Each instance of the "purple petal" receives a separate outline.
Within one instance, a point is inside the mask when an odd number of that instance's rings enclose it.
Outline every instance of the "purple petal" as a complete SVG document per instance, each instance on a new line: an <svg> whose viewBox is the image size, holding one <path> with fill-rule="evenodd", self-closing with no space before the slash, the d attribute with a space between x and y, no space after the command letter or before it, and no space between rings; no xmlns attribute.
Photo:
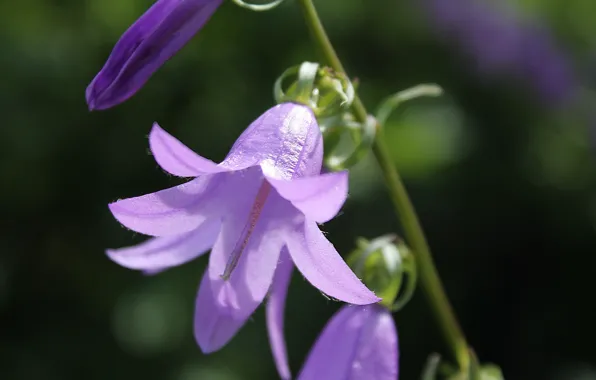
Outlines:
<svg viewBox="0 0 596 380"><path fill-rule="evenodd" d="M367 319L358 348L351 367L352 369L350 379L359 380L396 380L398 376L399 364L398 337L394 321L392 316L388 310L380 306L376 306L372 307L374 312Z"/></svg>
<svg viewBox="0 0 596 380"><path fill-rule="evenodd" d="M322 166L323 152L322 136L313 112L307 106L291 103L284 103L273 107L264 113L247 128L236 141L226 159L219 165L232 170L237 170L253 166L260 165L268 177L280 179L288 179L319 174Z"/></svg>
<svg viewBox="0 0 596 380"><path fill-rule="evenodd" d="M162 169L171 174L181 177L195 177L203 174L216 173L224 170L219 168L216 163L202 157L194 152L174 137L161 128L156 122L154 124L149 136L149 140L150 148L157 162Z"/></svg>
<svg viewBox="0 0 596 380"><path fill-rule="evenodd" d="M348 171L341 171L343 172L329 173L318 176L309 177L305 177L289 180L285 180L267 179L281 196L289 201L304 214L308 219L316 221L318 223L324 223L336 216L347 198L348 188Z"/></svg>
<svg viewBox="0 0 596 380"><path fill-rule="evenodd" d="M220 308L214 299L208 272L206 271L203 276L197 296L194 321L194 332L196 340L203 353L207 354L218 350L231 340L232 338L244 324L248 317L239 318L233 315L230 310L224 308Z"/></svg>
<svg viewBox="0 0 596 380"><path fill-rule="evenodd" d="M130 247L107 250L107 254L112 260L120 265L130 269L142 270L147 274L154 274L163 270L186 263L201 255L210 249L213 245L216 239L220 229L220 222L217 220L206 222L193 231L180 235L152 238L140 244Z"/></svg>
<svg viewBox="0 0 596 380"><path fill-rule="evenodd" d="M316 380L320 379L331 380L396 380L398 375L397 364L398 357L397 350L397 336L391 314L385 309L377 305L363 306L354 306L348 305L341 308L332 318L325 327L311 350L299 376L298 380Z"/></svg>
<svg viewBox="0 0 596 380"><path fill-rule="evenodd" d="M115 46L105 65L88 87L86 93L87 102L91 110L109 108L126 100L139 90L154 72L186 44L203 26L221 4L223 0L159 0L140 17L123 35Z"/></svg>
<svg viewBox="0 0 596 380"><path fill-rule="evenodd" d="M311 284L327 295L348 303L360 305L375 303L381 300L360 281L344 261L332 245L321 232L314 221L307 220L303 225L303 230L299 229L288 239L287 244L289 251L294 263L298 269Z"/></svg>
<svg viewBox="0 0 596 380"><path fill-rule="evenodd" d="M352 361L358 346L362 330L370 313L371 307L367 306L364 307L347 305L342 307L329 321L317 339L308 356L298 377L299 380L315 380L319 379L334 380L341 380L350 379L350 372Z"/></svg>
<svg viewBox="0 0 596 380"><path fill-rule="evenodd" d="M233 214L223 220L222 229L211 253L209 267L209 276L212 281L211 285L218 308L229 309L236 318L245 318L252 314L264 298L272 283L274 274L285 239L288 222L284 223L284 217L287 213L290 205L283 202L282 198L270 197L265 204L251 234L247 235L247 227L253 222L251 212L255 196L247 197L245 204L239 205ZM229 279L222 281L222 277L233 254L240 254L238 262Z"/></svg>
<svg viewBox="0 0 596 380"><path fill-rule="evenodd" d="M201 176L182 185L143 196L118 201L109 205L111 211L116 219L126 227L137 232L153 236L166 236L177 235L188 232L196 228L209 218L220 219L238 206L238 204L246 201L246 197L254 199L258 187L263 181L263 176L259 166L236 172L227 172Z"/></svg>
<svg viewBox="0 0 596 380"><path fill-rule="evenodd" d="M212 175L207 175L175 187L138 197L121 200L110 204L109 209L118 221L131 230L144 234L154 236L166 236L177 235L194 230L209 218L216 216L218 200L222 186L225 182L225 173Z"/></svg>
<svg viewBox="0 0 596 380"><path fill-rule="evenodd" d="M270 343L278 372L282 380L287 380L291 378L291 373L289 368L286 345L283 331L284 329L284 317L285 303L292 272L294 267L288 252L287 248L283 248L270 291L266 307L267 327Z"/></svg>

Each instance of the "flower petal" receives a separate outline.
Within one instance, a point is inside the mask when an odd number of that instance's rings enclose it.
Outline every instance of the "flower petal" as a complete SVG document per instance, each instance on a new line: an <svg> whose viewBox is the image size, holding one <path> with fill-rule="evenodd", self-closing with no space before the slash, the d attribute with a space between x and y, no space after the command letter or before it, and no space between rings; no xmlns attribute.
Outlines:
<svg viewBox="0 0 596 380"><path fill-rule="evenodd" d="M253 222L251 213L253 197L248 199L244 205L239 205L234 214L224 218L221 232L210 255L209 276L212 282L212 287L218 308L231 310L232 315L236 318L245 318L252 314L264 298L272 283L274 274L285 239L288 222L284 223L284 216L291 212L290 205L278 197L271 196L266 202L250 236L246 234L248 224ZM240 253L239 259L228 280L221 281L232 255ZM238 247L243 247L242 252L238 251Z"/></svg>
<svg viewBox="0 0 596 380"><path fill-rule="evenodd" d="M143 196L118 201L109 205L110 210L118 221L128 228L137 232L153 236L165 236L178 235L192 230L196 228L209 218L221 219L223 215L228 214L252 194L256 194L258 187L263 180L263 176L260 167L254 167L240 171L204 175L182 185Z"/></svg>
<svg viewBox="0 0 596 380"><path fill-rule="evenodd" d="M362 331L367 319L370 315L371 306L358 306L346 305L341 308L329 321L317 339L308 356L298 377L299 380L339 380L352 379L350 372L354 357L359 345Z"/></svg>
<svg viewBox="0 0 596 380"><path fill-rule="evenodd" d="M352 371L349 378L356 380L396 380L398 377L398 337L394 321L392 316L388 310L382 307L376 305L370 309L374 312L367 318L366 323L362 332L357 351L350 367Z"/></svg>
<svg viewBox="0 0 596 380"><path fill-rule="evenodd" d="M233 170L237 170L253 166L260 165L268 177L280 179L287 179L319 174L322 165L323 153L323 146L322 137L314 114L309 108L301 104L289 103L283 103L269 109L258 118L241 134L220 166Z"/></svg>
<svg viewBox="0 0 596 380"><path fill-rule="evenodd" d="M345 305L330 319L311 350L298 378L300 380L316 380L320 379L331 380L396 380L398 375L398 364L397 335L391 314L384 308L378 305L357 306Z"/></svg>
<svg viewBox="0 0 596 380"><path fill-rule="evenodd" d="M267 327L270 344L278 372L282 380L287 380L291 378L291 373L289 368L286 345L283 331L284 329L284 314L286 298L292 272L294 267L286 247L285 246L282 250L278 265L274 277L267 303L266 308Z"/></svg>
<svg viewBox="0 0 596 380"><path fill-rule="evenodd" d="M123 102L139 90L154 72L188 42L203 26L221 4L223 0L159 0L148 10L127 30L116 44L105 65L88 87L86 93L87 102L91 110L108 108Z"/></svg>
<svg viewBox="0 0 596 380"><path fill-rule="evenodd" d="M144 242L135 246L116 249L111 249L107 250L107 254L112 260L120 265L130 269L142 270L147 274L154 274L175 266L183 264L201 255L212 248L220 229L220 224L219 220L212 220L204 223L196 229L186 233L172 236L151 238Z"/></svg>
<svg viewBox="0 0 596 380"><path fill-rule="evenodd" d="M344 261L332 245L321 232L314 221L306 220L302 228L298 229L288 240L287 245L294 263L298 269L311 284L327 295L348 303L360 305L375 303L381 300L360 281Z"/></svg>
<svg viewBox="0 0 596 380"><path fill-rule="evenodd" d="M315 221L318 223L324 223L336 216L347 198L348 188L348 171L328 173L319 176L305 177L289 180L267 179L281 196L289 201L304 214L307 218Z"/></svg>
<svg viewBox="0 0 596 380"><path fill-rule="evenodd" d="M161 128L156 122L154 124L149 136L149 140L150 148L157 162L162 169L171 174L181 177L195 177L202 174L213 173L224 171L224 169L218 167L216 163L202 157L194 152L174 137Z"/></svg>
<svg viewBox="0 0 596 380"><path fill-rule="evenodd" d="M194 334L197 342L203 353L207 354L218 350L231 340L236 333L245 323L248 317L238 318L233 315L229 310L219 307L213 296L213 291L211 287L212 282L209 278L207 270L203 276L198 293L196 301L194 324Z"/></svg>
<svg viewBox="0 0 596 380"><path fill-rule="evenodd" d="M213 216L217 210L219 194L226 179L224 174L202 176L184 184L154 193L118 201L109 205L110 210L118 221L131 230L144 234L154 236L166 236L177 235L191 231L198 227L208 218Z"/></svg>

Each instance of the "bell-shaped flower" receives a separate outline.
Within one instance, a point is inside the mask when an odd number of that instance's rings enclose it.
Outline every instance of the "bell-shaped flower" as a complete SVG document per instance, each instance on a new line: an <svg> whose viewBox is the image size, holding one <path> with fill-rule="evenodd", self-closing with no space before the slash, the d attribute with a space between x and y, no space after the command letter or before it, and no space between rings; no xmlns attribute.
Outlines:
<svg viewBox="0 0 596 380"><path fill-rule="evenodd" d="M128 99L139 90L156 70L184 46L204 25L224 0L157 0L122 36L115 46L106 63L87 88L86 93L86 99L90 110L110 108Z"/></svg>
<svg viewBox="0 0 596 380"><path fill-rule="evenodd" d="M299 376L297 380L398 380L398 340L397 333L393 318L389 310L379 305L356 306L345 305L331 318L311 350Z"/></svg>
<svg viewBox="0 0 596 380"><path fill-rule="evenodd" d="M155 124L150 134L150 148L157 162L165 171L180 177L197 177L184 184L143 196L118 201L108 206L118 221L131 230L155 237L137 246L107 251L111 259L126 267L152 273L192 260L212 247L208 269L202 279L196 305L195 334L198 342L204 353L215 351L228 342L263 300L270 289L280 260L296 266L308 281L325 294L348 303L363 305L378 302L378 298L359 280L319 229L317 223L327 222L336 215L347 197L348 172L320 174L323 156L322 137L313 112L303 104L285 103L269 109L249 126L238 139L223 162L217 164L196 154Z"/></svg>

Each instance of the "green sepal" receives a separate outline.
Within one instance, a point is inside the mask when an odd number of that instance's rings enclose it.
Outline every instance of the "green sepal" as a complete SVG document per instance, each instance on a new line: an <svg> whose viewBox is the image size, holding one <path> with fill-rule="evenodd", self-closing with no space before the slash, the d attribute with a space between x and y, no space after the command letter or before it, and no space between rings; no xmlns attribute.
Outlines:
<svg viewBox="0 0 596 380"><path fill-rule="evenodd" d="M241 7L247 9L258 12L271 10L272 9L278 6L286 0L274 0L264 4L254 4L241 0L232 0L232 2Z"/></svg>

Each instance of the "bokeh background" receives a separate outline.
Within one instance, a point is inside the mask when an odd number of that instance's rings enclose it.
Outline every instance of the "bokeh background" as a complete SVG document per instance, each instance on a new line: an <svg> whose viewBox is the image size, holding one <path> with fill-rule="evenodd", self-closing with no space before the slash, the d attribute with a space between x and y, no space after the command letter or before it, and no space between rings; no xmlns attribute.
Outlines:
<svg viewBox="0 0 596 380"><path fill-rule="evenodd" d="M148 153L147 135L154 120L204 156L220 161L241 131L272 103L272 83L290 65L317 59L296 4L290 0L274 11L256 14L226 2L198 36L167 63L133 99L106 112L87 112L84 89L103 64L121 33L151 4L150 0L24 0L0 2L0 224L0 380L138 379L183 380L243 380L277 379L267 340L262 309L222 351L204 357L191 336L194 297L207 257L151 278L122 268L105 258L104 248L125 246L143 239L119 226L107 211L108 202L161 189L179 182L163 173ZM594 307L596 187L594 140L596 124L596 3L591 0L349 0L320 0L315 2L351 75L359 77L361 95L371 110L388 94L422 82L437 82L447 91L444 97L413 102L392 117L386 132L395 162L405 179L424 226L446 288L467 335L482 361L500 364L508 380L596 380L596 311ZM368 158L352 171L351 196L341 216L323 227L342 254L350 252L358 235L369 238L400 230L374 162ZM317 334L340 305L327 300L295 273L289 294L286 326L292 370L296 374ZM400 329L401 379L418 379L427 356L433 352L447 353L422 294L418 291L414 300L394 317Z"/></svg>

